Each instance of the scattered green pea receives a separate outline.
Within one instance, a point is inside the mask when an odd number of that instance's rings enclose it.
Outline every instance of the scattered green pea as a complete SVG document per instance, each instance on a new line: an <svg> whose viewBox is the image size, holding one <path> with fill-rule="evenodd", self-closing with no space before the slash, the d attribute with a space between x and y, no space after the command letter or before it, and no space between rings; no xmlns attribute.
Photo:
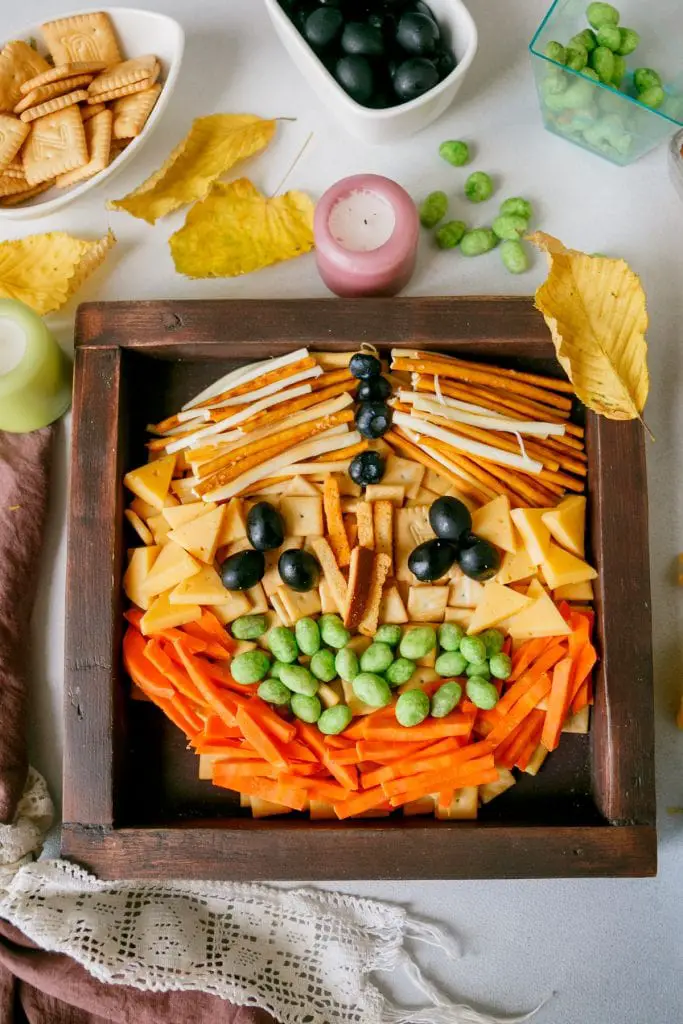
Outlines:
<svg viewBox="0 0 683 1024"><path fill-rule="evenodd" d="M270 665L270 659L264 651L253 650L234 657L230 665L230 671L233 678L239 685L250 685L261 681L267 675Z"/></svg>
<svg viewBox="0 0 683 1024"><path fill-rule="evenodd" d="M431 708L431 715L436 718L442 718L446 716L455 709L461 698L462 694L462 688L458 682L448 682L439 687L432 697Z"/></svg>
<svg viewBox="0 0 683 1024"><path fill-rule="evenodd" d="M479 203L488 200L493 192L493 183L489 175L482 171L474 171L467 179L465 183L464 190L466 197L472 202Z"/></svg>
<svg viewBox="0 0 683 1024"><path fill-rule="evenodd" d="M458 167L462 166L469 162L470 157L469 148L466 142L458 140L450 140L442 143L439 148L439 155L445 160L452 165Z"/></svg>
<svg viewBox="0 0 683 1024"><path fill-rule="evenodd" d="M389 667L385 673L385 677L390 686L394 687L406 684L411 679L416 667L414 662L407 658L399 657Z"/></svg>
<svg viewBox="0 0 683 1024"><path fill-rule="evenodd" d="M620 45L616 52L623 57L629 56L635 51L640 43L640 37L638 32L629 28L620 28Z"/></svg>
<svg viewBox="0 0 683 1024"><path fill-rule="evenodd" d="M292 693L283 683L276 679L270 678L261 682L258 688L258 696L266 702L278 705L287 705L292 697Z"/></svg>
<svg viewBox="0 0 683 1024"><path fill-rule="evenodd" d="M394 659L394 653L392 649L388 644L380 642L374 642L361 654L360 661L361 672L366 672L380 674L386 671Z"/></svg>
<svg viewBox="0 0 683 1024"><path fill-rule="evenodd" d="M239 640L254 640L261 636L266 632L267 626L267 621L264 615L255 614L242 616L236 619L232 624L231 630L233 637Z"/></svg>
<svg viewBox="0 0 683 1024"><path fill-rule="evenodd" d="M444 652L437 658L434 667L437 674L443 677L455 677L463 674L467 665L465 657L458 651Z"/></svg>
<svg viewBox="0 0 683 1024"><path fill-rule="evenodd" d="M375 674L367 672L362 672L352 681L352 686L355 696L364 703L372 707L384 707L391 703L391 691L387 682L381 677Z"/></svg>
<svg viewBox="0 0 683 1024"><path fill-rule="evenodd" d="M491 675L488 661L477 663L468 663L465 670L465 675L468 677L479 676L485 679L490 679Z"/></svg>
<svg viewBox="0 0 683 1024"><path fill-rule="evenodd" d="M337 677L335 658L335 654L330 649L323 649L318 651L312 656L309 668L311 673L318 679L324 682L330 682Z"/></svg>
<svg viewBox="0 0 683 1024"><path fill-rule="evenodd" d="M345 647L337 652L335 659L335 668L338 675L344 682L352 682L355 677L360 673L359 661L356 653L351 648Z"/></svg>
<svg viewBox="0 0 683 1024"><path fill-rule="evenodd" d="M509 240L502 243L500 251L501 259L505 267L510 273L517 274L525 272L529 266L529 262L526 250L520 241Z"/></svg>
<svg viewBox="0 0 683 1024"><path fill-rule="evenodd" d="M318 621L321 636L324 643L335 649L340 649L346 646L351 638L351 634L343 625L341 618L335 614L327 614L320 617Z"/></svg>
<svg viewBox="0 0 683 1024"><path fill-rule="evenodd" d="M594 69L590 67L585 67L582 71L582 75L587 78L595 82L600 82L600 77Z"/></svg>
<svg viewBox="0 0 683 1024"><path fill-rule="evenodd" d="M460 243L460 250L464 256L473 257L485 254L495 248L498 242L498 238L492 230L487 228L480 228L466 233Z"/></svg>
<svg viewBox="0 0 683 1024"><path fill-rule="evenodd" d="M430 229L434 228L444 217L448 208L448 198L445 192L441 191L434 191L428 195L422 203L419 209L420 221L423 227Z"/></svg>
<svg viewBox="0 0 683 1024"><path fill-rule="evenodd" d="M500 215L514 215L519 216L528 221L531 220L533 213L532 205L529 201L521 197L510 197L502 202L500 209Z"/></svg>
<svg viewBox="0 0 683 1024"><path fill-rule="evenodd" d="M269 678L280 680L281 671L285 663L276 660L272 662L268 674Z"/></svg>
<svg viewBox="0 0 683 1024"><path fill-rule="evenodd" d="M617 9L609 3L599 2L594 2L589 4L586 12L589 23L596 30L605 25L619 25L620 15Z"/></svg>
<svg viewBox="0 0 683 1024"><path fill-rule="evenodd" d="M413 661L416 661L428 655L436 646L436 634L434 628L430 626L418 627L408 631L403 635L400 643L399 650L400 655Z"/></svg>
<svg viewBox="0 0 683 1024"><path fill-rule="evenodd" d="M466 692L469 699L475 706L483 710L491 710L497 703L499 698L497 690L495 686L487 680L479 676L473 676L468 679L466 686Z"/></svg>
<svg viewBox="0 0 683 1024"><path fill-rule="evenodd" d="M490 658L501 651L504 644L504 636L499 630L491 628L484 631L478 635L480 640L484 643L487 658Z"/></svg>
<svg viewBox="0 0 683 1024"><path fill-rule="evenodd" d="M621 43L621 31L616 25L602 25L597 31L597 35L598 45L607 47L614 52L619 50Z"/></svg>
<svg viewBox="0 0 683 1024"><path fill-rule="evenodd" d="M604 46L599 46L591 53L591 65L598 75L601 81L606 84L611 84L614 75L615 63L614 53L608 48Z"/></svg>
<svg viewBox="0 0 683 1024"><path fill-rule="evenodd" d="M490 657L489 666L492 677L506 681L510 676L512 671L512 662L510 656L499 652Z"/></svg>
<svg viewBox="0 0 683 1024"><path fill-rule="evenodd" d="M614 73L612 81L612 85L617 88L620 88L626 73L626 62L624 58L616 54L614 56Z"/></svg>
<svg viewBox="0 0 683 1024"><path fill-rule="evenodd" d="M300 650L304 655L313 656L318 652L321 646L320 630L316 621L313 618L305 617L297 621L295 628L295 634L297 643Z"/></svg>
<svg viewBox="0 0 683 1024"><path fill-rule="evenodd" d="M654 70L650 68L637 68L634 73L634 84L637 91L641 92L656 86L662 87L662 81L660 75Z"/></svg>
<svg viewBox="0 0 683 1024"><path fill-rule="evenodd" d="M375 635L374 641L388 644L392 647L396 647L400 643L402 632L400 625L394 624L385 624L380 626Z"/></svg>
<svg viewBox="0 0 683 1024"><path fill-rule="evenodd" d="M323 711L318 720L318 729L323 733L327 735L337 735L343 732L348 726L352 719L352 713L348 706L343 704L339 704Z"/></svg>
<svg viewBox="0 0 683 1024"><path fill-rule="evenodd" d="M289 628L283 626L273 627L268 635L268 644L271 651L277 660L288 664L296 662L299 653L298 646L294 635Z"/></svg>
<svg viewBox="0 0 683 1024"><path fill-rule="evenodd" d="M322 713L322 706L319 698L313 695L304 695L297 693L293 693L291 700L291 709L294 715L299 719L307 723L312 724L316 723L320 718Z"/></svg>
<svg viewBox="0 0 683 1024"><path fill-rule="evenodd" d="M281 681L294 693L306 696L315 696L319 687L319 682L306 667L298 665L284 665L281 671Z"/></svg>
<svg viewBox="0 0 683 1024"><path fill-rule="evenodd" d="M528 230L528 220L516 214L500 214L493 222L492 228L497 237L502 240L509 240L518 241L525 235Z"/></svg>
<svg viewBox="0 0 683 1024"><path fill-rule="evenodd" d="M588 28L570 38L569 45L573 45L578 44L584 47L589 53L596 48L598 44L596 34L590 29Z"/></svg>
<svg viewBox="0 0 683 1024"><path fill-rule="evenodd" d="M566 50L564 46L557 41L550 41L547 45L545 51L545 56L559 64L565 65L566 61Z"/></svg>
<svg viewBox="0 0 683 1024"><path fill-rule="evenodd" d="M566 66L575 71L580 71L587 66L589 54L587 49L583 45L577 44L568 46L566 52Z"/></svg>
<svg viewBox="0 0 683 1024"><path fill-rule="evenodd" d="M396 704L396 718L400 725L409 728L420 724L428 717L430 710L430 700L426 693L420 690L411 690L400 695Z"/></svg>
<svg viewBox="0 0 683 1024"><path fill-rule="evenodd" d="M464 629L459 625L455 623L445 623L439 626L438 635L439 644L442 649L450 652L459 650L461 642L465 634Z"/></svg>
<svg viewBox="0 0 683 1024"><path fill-rule="evenodd" d="M464 636L460 645L460 651L466 660L470 663L483 663L486 659L486 648L484 642L477 636Z"/></svg>
<svg viewBox="0 0 683 1024"><path fill-rule="evenodd" d="M638 95L638 100L643 104L654 109L661 107L665 99L665 94L663 89L657 85L642 91Z"/></svg>
<svg viewBox="0 0 683 1024"><path fill-rule="evenodd" d="M437 246L441 249L453 249L458 246L467 229L467 225L462 220L454 220L447 223L438 228L435 235Z"/></svg>

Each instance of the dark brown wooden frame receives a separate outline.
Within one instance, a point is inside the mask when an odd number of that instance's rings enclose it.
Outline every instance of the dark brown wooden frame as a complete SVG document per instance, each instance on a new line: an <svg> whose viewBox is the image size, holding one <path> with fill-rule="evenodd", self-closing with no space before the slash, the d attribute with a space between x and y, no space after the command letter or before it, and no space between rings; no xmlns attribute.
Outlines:
<svg viewBox="0 0 683 1024"><path fill-rule="evenodd" d="M119 738L128 699L118 682L123 534L122 453L126 445L128 396L121 369L125 351L165 360L232 358L240 363L305 346L344 350L366 340L381 347L423 347L471 353L477 357L552 363L553 353L546 326L529 299L438 298L352 301L194 302L100 303L81 305L77 318L67 604L63 853L106 877L179 877L259 879L553 877L602 875L645 876L656 872L656 849L647 492L641 425L587 416L592 546L600 574L596 595L601 655L590 740L596 823L532 825L382 819L362 823L316 823L287 819L253 821L245 817L134 827L119 819L117 807L122 751Z"/></svg>

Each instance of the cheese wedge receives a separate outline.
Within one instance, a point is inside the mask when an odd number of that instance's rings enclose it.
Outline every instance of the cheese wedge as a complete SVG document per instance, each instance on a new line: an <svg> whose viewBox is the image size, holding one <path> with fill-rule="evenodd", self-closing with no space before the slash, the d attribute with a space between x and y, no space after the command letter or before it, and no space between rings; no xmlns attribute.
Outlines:
<svg viewBox="0 0 683 1024"><path fill-rule="evenodd" d="M549 552L541 567L542 574L552 590L562 586L587 582L597 577L597 573L590 565L551 541Z"/></svg>
<svg viewBox="0 0 683 1024"><path fill-rule="evenodd" d="M251 602L246 592L237 591L233 592L229 591L227 600L220 604L212 606L212 611L223 625L227 625L242 615L251 613ZM236 656L237 651L233 651L233 656Z"/></svg>
<svg viewBox="0 0 683 1024"><path fill-rule="evenodd" d="M136 496L128 507L137 514L142 519L146 521L151 517L157 515L158 511L155 506L149 504ZM164 501L164 507L173 507L179 504L177 499L169 492Z"/></svg>
<svg viewBox="0 0 683 1024"><path fill-rule="evenodd" d="M409 622L409 617L404 603L396 586L390 586L384 590L380 606L379 619L379 624L403 624Z"/></svg>
<svg viewBox="0 0 683 1024"><path fill-rule="evenodd" d="M162 592L169 591L185 580L197 574L201 568L201 564L181 547L169 541L160 551L149 574L145 579L141 588L148 597L154 597Z"/></svg>
<svg viewBox="0 0 683 1024"><path fill-rule="evenodd" d="M285 487L282 493L287 496L292 497L319 497L320 492L313 483L302 476L299 475L294 477Z"/></svg>
<svg viewBox="0 0 683 1024"><path fill-rule="evenodd" d="M479 799L482 804L487 804L496 797L500 795L516 784L516 779L512 772L507 769L498 767L499 779L495 782L489 783L479 786Z"/></svg>
<svg viewBox="0 0 683 1024"><path fill-rule="evenodd" d="M473 611L470 609L447 607L444 614L444 621L448 623L454 623L460 625L463 629L468 630L473 617Z"/></svg>
<svg viewBox="0 0 683 1024"><path fill-rule="evenodd" d="M590 581L586 581L581 583L568 584L559 587L553 590L553 598L557 601L565 600L570 601L592 601L594 597L593 587Z"/></svg>
<svg viewBox="0 0 683 1024"><path fill-rule="evenodd" d="M534 578L529 582L526 592L526 596L534 600L543 595L548 594L548 590L546 589L538 578Z"/></svg>
<svg viewBox="0 0 683 1024"><path fill-rule="evenodd" d="M168 544L168 535L171 528L162 513L158 513L147 520L147 524L153 535L155 544L161 546Z"/></svg>
<svg viewBox="0 0 683 1024"><path fill-rule="evenodd" d="M171 605L185 605L189 604L214 605L225 603L230 597L230 592L226 590L216 570L211 566L205 566L198 573L178 584L170 594L169 601Z"/></svg>
<svg viewBox="0 0 683 1024"><path fill-rule="evenodd" d="M176 455L167 455L128 473L124 476L124 485L138 497L160 511L164 508L165 499L168 493L176 463Z"/></svg>
<svg viewBox="0 0 683 1024"><path fill-rule="evenodd" d="M472 532L507 552L514 553L517 549L517 542L514 528L510 513L510 502L507 495L502 494L474 512L472 516Z"/></svg>
<svg viewBox="0 0 683 1024"><path fill-rule="evenodd" d="M169 539L179 545L192 555L201 561L209 564L213 562L217 548L224 515L225 507L221 505L173 530L169 534Z"/></svg>
<svg viewBox="0 0 683 1024"><path fill-rule="evenodd" d="M503 558L499 572L495 578L496 582L504 585L527 579L536 574L537 568L535 564L530 558L525 546L520 543L515 553L506 552Z"/></svg>
<svg viewBox="0 0 683 1024"><path fill-rule="evenodd" d="M161 549L156 545L133 549L129 564L123 578L123 589L130 601L145 611L149 608L150 599L142 589L142 585L149 574Z"/></svg>
<svg viewBox="0 0 683 1024"><path fill-rule="evenodd" d="M549 595L544 591L539 596L525 607L522 611L506 620L507 631L514 639L523 640L553 636L565 636L570 634L571 630L556 607Z"/></svg>
<svg viewBox="0 0 683 1024"><path fill-rule="evenodd" d="M395 486L403 487L407 498L416 498L426 471L425 467L413 460L405 459L392 454L387 457L385 465L385 471L381 481L383 486Z"/></svg>
<svg viewBox="0 0 683 1024"><path fill-rule="evenodd" d="M450 586L448 604L451 607L464 608L476 608L483 598L485 590L484 586L480 583L462 574L460 574Z"/></svg>
<svg viewBox="0 0 683 1024"><path fill-rule="evenodd" d="M557 508L543 514L542 519L555 541L575 555L581 558L585 557L585 534L586 500L585 496L577 495L572 495L561 501Z"/></svg>
<svg viewBox="0 0 683 1024"><path fill-rule="evenodd" d="M201 501L195 501L188 504L164 508L161 514L168 524L170 529L175 529L195 519L216 508L215 503L205 503Z"/></svg>
<svg viewBox="0 0 683 1024"><path fill-rule="evenodd" d="M124 513L125 517L145 545L153 545L154 541L153 535L145 523L138 514L131 509L126 509Z"/></svg>
<svg viewBox="0 0 683 1024"><path fill-rule="evenodd" d="M440 820L472 820L477 818L479 790L477 786L461 788L455 791L451 803L447 809L440 809L437 801L435 805L435 817Z"/></svg>
<svg viewBox="0 0 683 1024"><path fill-rule="evenodd" d="M513 521L520 533L530 559L537 566L545 560L549 550L551 538L548 528L543 521L544 514L553 510L547 509L521 508L512 510L510 514Z"/></svg>
<svg viewBox="0 0 683 1024"><path fill-rule="evenodd" d="M409 590L407 610L409 619L415 622L439 622L443 620L448 601L449 590L448 586L425 586L423 587L411 587Z"/></svg>
<svg viewBox="0 0 683 1024"><path fill-rule="evenodd" d="M485 594L477 606L471 619L468 628L468 634L477 633L494 626L506 619L516 615L532 604L531 599L491 580L483 589Z"/></svg>
<svg viewBox="0 0 683 1024"><path fill-rule="evenodd" d="M190 622L197 621L201 618L202 610L199 605L171 605L169 599L169 593L165 592L156 598L145 613L140 622L140 629L144 636L152 635L168 629L180 626Z"/></svg>

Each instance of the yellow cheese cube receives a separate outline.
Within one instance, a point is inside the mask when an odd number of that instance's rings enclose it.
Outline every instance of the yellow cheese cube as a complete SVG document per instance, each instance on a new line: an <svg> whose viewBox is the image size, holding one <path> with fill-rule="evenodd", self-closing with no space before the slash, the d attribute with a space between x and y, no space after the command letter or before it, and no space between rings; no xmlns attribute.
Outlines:
<svg viewBox="0 0 683 1024"><path fill-rule="evenodd" d="M516 615L533 603L531 599L491 580L484 588L484 593L482 599L477 606L468 626L468 634L474 634L495 626L504 620Z"/></svg>
<svg viewBox="0 0 683 1024"><path fill-rule="evenodd" d="M158 596L152 603L141 620L140 629L144 636L153 635L164 630L180 626L190 622L197 621L201 618L202 610L199 605L171 605L169 599L169 593L167 592Z"/></svg>
<svg viewBox="0 0 683 1024"><path fill-rule="evenodd" d="M502 494L477 510L472 515L472 532L507 552L514 553L518 547L511 515L510 502L508 496Z"/></svg>
<svg viewBox="0 0 683 1024"><path fill-rule="evenodd" d="M549 550L551 539L549 530L543 521L543 515L551 509L521 508L511 510L511 517L521 536L530 559L537 566L545 560Z"/></svg>
<svg viewBox="0 0 683 1024"><path fill-rule="evenodd" d="M161 549L157 545L134 549L131 555L129 564L123 578L123 589L130 601L145 611L149 607L150 599L142 589L142 585L149 574Z"/></svg>
<svg viewBox="0 0 683 1024"><path fill-rule="evenodd" d="M160 511L164 508L165 500L168 493L176 463L176 455L166 455L148 464L126 474L124 478L124 485L138 497Z"/></svg>
<svg viewBox="0 0 683 1024"><path fill-rule="evenodd" d="M592 601L594 597L593 587L590 581L586 581L581 583L569 584L556 588L553 592L553 598L557 601L565 600L570 601Z"/></svg>
<svg viewBox="0 0 683 1024"><path fill-rule="evenodd" d="M435 809L435 797L432 795L428 795L407 803L403 805L402 809L404 816L416 816L433 814Z"/></svg>
<svg viewBox="0 0 683 1024"><path fill-rule="evenodd" d="M218 544L218 540L226 507L221 505L169 532L169 540L173 541L201 561L209 564L213 562Z"/></svg>
<svg viewBox="0 0 683 1024"><path fill-rule="evenodd" d="M541 568L544 577L548 584L553 590L562 586L587 582L597 577L597 573L589 564L552 542L547 556L543 562Z"/></svg>
<svg viewBox="0 0 683 1024"><path fill-rule="evenodd" d="M153 597L171 589L200 571L201 566L195 559L182 548L170 541L161 549L152 569L142 584L143 591L149 597Z"/></svg>
<svg viewBox="0 0 683 1024"><path fill-rule="evenodd" d="M244 504L241 498L235 497L230 500L225 507L225 512L218 540L218 548L222 547L247 536L245 511L244 510Z"/></svg>
<svg viewBox="0 0 683 1024"><path fill-rule="evenodd" d="M504 556L498 573L495 578L497 582L503 585L512 583L527 579L535 575L537 570L536 566L529 556L525 546L520 542L516 553L506 552Z"/></svg>
<svg viewBox="0 0 683 1024"><path fill-rule="evenodd" d="M281 493L290 497L318 497L320 492L313 483L302 476L296 476L287 484L285 484Z"/></svg>
<svg viewBox="0 0 683 1024"><path fill-rule="evenodd" d="M435 807L435 815L437 819L444 820L471 820L477 818L478 804L478 787L466 787L455 791L451 804L447 809L443 810L438 807L438 801Z"/></svg>
<svg viewBox="0 0 683 1024"><path fill-rule="evenodd" d="M227 600L220 604L212 606L212 611L223 625L228 625L237 618L251 612L251 603L246 593L237 591L233 592L228 591L229 596Z"/></svg>
<svg viewBox="0 0 683 1024"><path fill-rule="evenodd" d="M196 574L177 585L171 593L169 599L171 605L185 605L189 604L210 605L216 605L224 603L229 600L230 592L226 590L216 570L211 566L205 566Z"/></svg>
<svg viewBox="0 0 683 1024"><path fill-rule="evenodd" d="M585 496L571 495L560 502L556 509L544 513L542 519L555 541L575 555L581 558L585 557L585 532L586 500Z"/></svg>
<svg viewBox="0 0 683 1024"><path fill-rule="evenodd" d="M515 639L524 640L554 636L566 636L572 632L548 594L543 590L538 597L525 607L522 611L506 620L506 627L509 634Z"/></svg>
<svg viewBox="0 0 683 1024"><path fill-rule="evenodd" d="M500 795L516 784L516 779L512 772L504 768L498 768L499 778L496 782L489 783L479 786L479 799L482 804L487 804L496 797Z"/></svg>

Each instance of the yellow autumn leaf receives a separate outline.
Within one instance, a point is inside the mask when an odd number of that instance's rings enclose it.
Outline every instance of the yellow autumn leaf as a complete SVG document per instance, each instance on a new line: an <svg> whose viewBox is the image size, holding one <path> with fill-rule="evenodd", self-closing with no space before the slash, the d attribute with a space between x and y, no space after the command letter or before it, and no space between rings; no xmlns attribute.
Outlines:
<svg viewBox="0 0 683 1024"><path fill-rule="evenodd" d="M228 184L218 182L204 201L193 206L189 212L184 226L170 238L170 247L176 270L192 278L219 277L233 277L261 269L274 263L290 259L310 251L314 246L313 231L314 203L305 193L293 191L268 200L248 179L240 179Z"/></svg>
<svg viewBox="0 0 683 1024"><path fill-rule="evenodd" d="M103 261L107 252L117 240L111 231L101 239L94 241L79 239L64 232L54 232L29 236L22 239L0 243L0 298L9 298L21 300L41 315L60 309L78 289L84 281Z"/></svg>
<svg viewBox="0 0 683 1024"><path fill-rule="evenodd" d="M265 120L254 115L213 114L195 120L189 133L171 154L162 167L123 199L109 201L108 208L123 210L152 224L157 220L182 206L205 198L216 180L240 161L246 159L266 147L274 136L276 120Z"/></svg>
<svg viewBox="0 0 683 1024"><path fill-rule="evenodd" d="M641 417L649 392L646 332L648 325L645 294L639 279L625 261L592 256L565 248L560 241L542 232L537 232L528 239L549 256L550 268L547 280L536 292L536 305L543 315L551 332L558 360L572 383L578 398L591 410L614 420L629 420Z"/></svg>

